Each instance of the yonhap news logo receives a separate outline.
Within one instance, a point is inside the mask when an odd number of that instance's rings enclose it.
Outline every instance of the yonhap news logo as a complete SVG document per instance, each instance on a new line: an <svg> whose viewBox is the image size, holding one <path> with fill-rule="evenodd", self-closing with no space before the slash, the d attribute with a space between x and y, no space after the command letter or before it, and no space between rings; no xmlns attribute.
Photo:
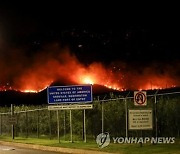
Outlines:
<svg viewBox="0 0 180 154"><path fill-rule="evenodd" d="M175 142L175 137L112 137L110 140L110 137L110 136L108 132L107 132L99 134L96 138L96 141L99 147L99 148L103 148L108 146L110 143L110 141L112 138L112 143L117 144L117 143L122 144L136 144L140 143L144 144L148 143L155 144L153 143L158 144L174 144Z"/></svg>
<svg viewBox="0 0 180 154"><path fill-rule="evenodd" d="M110 141L110 136L108 132L104 132L106 133L102 133L97 136L96 141L99 147L99 148L103 148L109 145Z"/></svg>

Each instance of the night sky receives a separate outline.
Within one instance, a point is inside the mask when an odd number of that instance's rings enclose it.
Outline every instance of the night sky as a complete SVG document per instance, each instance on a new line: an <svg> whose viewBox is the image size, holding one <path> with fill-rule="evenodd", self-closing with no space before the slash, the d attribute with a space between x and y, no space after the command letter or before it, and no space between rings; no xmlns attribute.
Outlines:
<svg viewBox="0 0 180 154"><path fill-rule="evenodd" d="M145 65L154 62L170 63L173 61L180 61L180 49L179 42L180 30L177 17L167 11L166 13L162 12L159 14L153 13L153 9L146 14L143 10L138 13L136 9L127 8L121 12L121 8L116 7L116 4L108 3L104 4L88 3L81 3L77 4L70 2L57 4L48 2L39 3L31 1L31 2L17 3L13 2L0 5L0 35L1 51L5 45L6 46L17 48L25 48L24 52L29 56L30 56L39 51L46 44L54 42L58 42L63 46L69 46L71 52L75 54L82 63L87 64L97 61L101 62L105 64L110 64L115 61L121 61L131 63L137 63L140 65Z"/></svg>
<svg viewBox="0 0 180 154"><path fill-rule="evenodd" d="M165 88L179 86L180 82L179 78L180 76L180 28L178 12L174 9L166 8L161 6L156 8L146 5L139 7L127 5L121 5L110 2L96 3L98 2L75 2L67 1L64 3L27 1L25 2L5 2L0 4L0 70L2 73L0 76L0 87L7 86L0 89L10 89L11 87L23 91L27 89L40 91L54 82L59 81L63 84L68 84L75 83L80 84L85 83L84 80L88 78L95 81L96 84L104 85L108 87L114 86L114 89L142 89Z"/></svg>

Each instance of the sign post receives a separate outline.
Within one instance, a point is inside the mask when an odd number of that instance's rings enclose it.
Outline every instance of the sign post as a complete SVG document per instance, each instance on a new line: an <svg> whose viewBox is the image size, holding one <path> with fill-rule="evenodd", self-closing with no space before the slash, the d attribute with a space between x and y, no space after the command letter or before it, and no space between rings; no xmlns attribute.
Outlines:
<svg viewBox="0 0 180 154"><path fill-rule="evenodd" d="M73 142L72 131L72 114L70 109L70 134L71 142L70 140L71 144Z"/></svg>
<svg viewBox="0 0 180 154"><path fill-rule="evenodd" d="M153 114L152 109L143 109L139 108L141 109L129 110L128 114L129 120L129 130L140 130L141 132L141 137L143 137L142 132L144 130L152 130L153 128L153 116L152 118ZM147 106L147 98L146 91L135 91L134 94L134 105L137 106ZM142 143L140 143L141 148L142 147Z"/></svg>
<svg viewBox="0 0 180 154"><path fill-rule="evenodd" d="M51 123L51 111L49 111L49 135L50 141L52 136Z"/></svg>
<svg viewBox="0 0 180 154"><path fill-rule="evenodd" d="M86 110L84 108L84 117L83 115L84 119L83 117L84 123L83 121L84 125L84 141L86 144L86 123L85 118L86 120L85 116L85 112Z"/></svg>
<svg viewBox="0 0 180 154"><path fill-rule="evenodd" d="M60 144L60 128L59 115L59 110L55 111L57 112L57 129L58 141Z"/></svg>
<svg viewBox="0 0 180 154"><path fill-rule="evenodd" d="M66 111L64 109L64 142L66 139Z"/></svg>
<svg viewBox="0 0 180 154"><path fill-rule="evenodd" d="M93 105L92 104L88 104L86 103L91 103L93 99L92 98L92 85L74 85L70 86L56 86L48 87L47 91L48 97L48 101L49 107L48 105L48 110L56 110L57 112L57 123L58 139L60 144L59 119L59 115L58 111L60 110L64 110L64 138L65 136L66 131L65 128L65 110L70 110L70 137L70 142L73 142L72 129L72 112L71 110L80 109L81 109L84 111L83 116L83 130L84 142L86 142L86 132L85 113L85 109L92 109L93 107ZM84 104L79 104L79 103L83 103Z"/></svg>

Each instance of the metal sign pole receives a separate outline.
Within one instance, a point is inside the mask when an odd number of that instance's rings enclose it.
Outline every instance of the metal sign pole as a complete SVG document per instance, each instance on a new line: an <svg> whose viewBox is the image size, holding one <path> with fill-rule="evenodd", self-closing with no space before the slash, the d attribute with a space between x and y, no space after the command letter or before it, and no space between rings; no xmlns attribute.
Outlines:
<svg viewBox="0 0 180 154"><path fill-rule="evenodd" d="M65 137L66 135L66 111L64 109L64 140L67 138Z"/></svg>
<svg viewBox="0 0 180 154"><path fill-rule="evenodd" d="M12 138L14 141L14 124L11 125ZM11 117L13 117L14 113L14 107L12 103L11 105Z"/></svg>
<svg viewBox="0 0 180 154"><path fill-rule="evenodd" d="M52 136L51 123L51 111L49 111L49 137L51 141L52 137L51 139Z"/></svg>
<svg viewBox="0 0 180 154"><path fill-rule="evenodd" d="M70 109L70 134L71 138L70 142L73 142L72 131L72 114Z"/></svg>
<svg viewBox="0 0 180 154"><path fill-rule="evenodd" d="M60 127L59 122L60 124L59 119L59 110L57 110L57 129L58 141L60 144Z"/></svg>
<svg viewBox="0 0 180 154"><path fill-rule="evenodd" d="M85 115L85 109L84 111L84 141L86 144L86 128Z"/></svg>

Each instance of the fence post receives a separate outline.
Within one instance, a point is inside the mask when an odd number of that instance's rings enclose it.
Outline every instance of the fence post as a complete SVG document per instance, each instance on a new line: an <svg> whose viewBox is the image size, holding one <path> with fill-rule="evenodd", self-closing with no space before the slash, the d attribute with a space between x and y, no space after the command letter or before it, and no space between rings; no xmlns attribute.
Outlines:
<svg viewBox="0 0 180 154"><path fill-rule="evenodd" d="M11 125L12 138L14 141L14 124ZM14 106L15 105L11 104L11 117L13 117L14 113Z"/></svg>
<svg viewBox="0 0 180 154"><path fill-rule="evenodd" d="M104 111L103 102L101 103L102 109L102 133L104 133Z"/></svg>
<svg viewBox="0 0 180 154"><path fill-rule="evenodd" d="M19 117L18 113L16 113L16 135L14 136L18 137L19 136L18 131L18 125L19 125L18 121L18 117Z"/></svg>
<svg viewBox="0 0 180 154"><path fill-rule="evenodd" d="M2 114L0 114L0 135L2 135Z"/></svg>
<svg viewBox="0 0 180 154"><path fill-rule="evenodd" d="M26 126L26 138L28 138L28 114L27 109L25 113Z"/></svg>
<svg viewBox="0 0 180 154"><path fill-rule="evenodd" d="M125 100L125 109L126 123L126 137L128 137L128 109L127 102L127 98L130 93L130 92L126 95Z"/></svg>
<svg viewBox="0 0 180 154"><path fill-rule="evenodd" d="M127 113L128 115L127 106L127 99L125 97L125 111L126 123L126 137L128 137L128 120Z"/></svg>
<svg viewBox="0 0 180 154"><path fill-rule="evenodd" d="M39 110L37 110L37 138L39 138Z"/></svg>
<svg viewBox="0 0 180 154"><path fill-rule="evenodd" d="M102 133L104 133L104 109L103 100L101 104L102 110L101 108L102 112L102 116L101 114L102 118ZM103 99L104 101L107 95L105 95ZM98 97L98 102L99 100L99 95Z"/></svg>
<svg viewBox="0 0 180 154"><path fill-rule="evenodd" d="M157 119L157 97L158 89L155 94L155 125L156 129L155 127L156 134L156 138L158 136L158 132Z"/></svg>

